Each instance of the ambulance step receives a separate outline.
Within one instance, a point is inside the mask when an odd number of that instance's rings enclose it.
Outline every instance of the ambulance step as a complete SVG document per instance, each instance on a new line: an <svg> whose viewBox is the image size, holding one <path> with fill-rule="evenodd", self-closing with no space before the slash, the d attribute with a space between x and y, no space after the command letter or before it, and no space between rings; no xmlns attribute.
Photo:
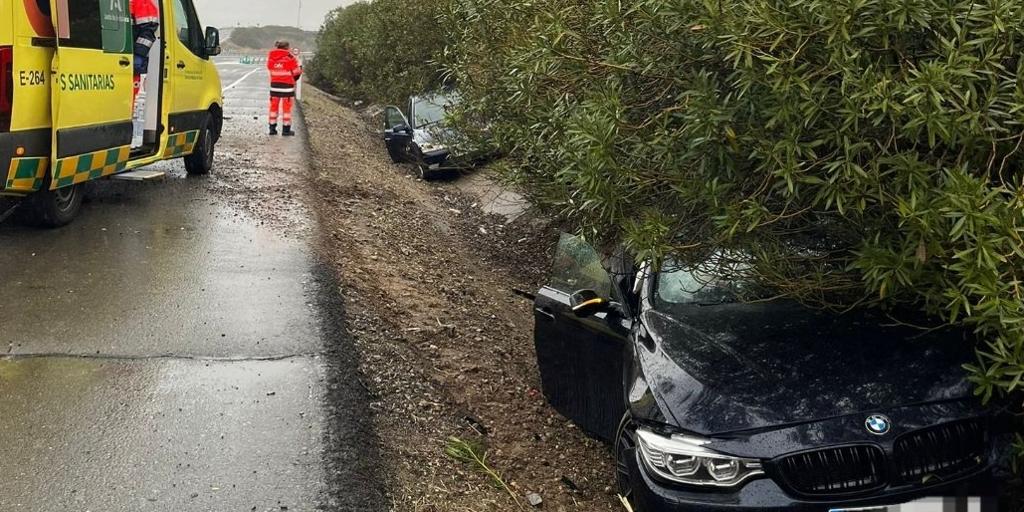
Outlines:
<svg viewBox="0 0 1024 512"><path fill-rule="evenodd" d="M166 178L166 172L153 170L136 170L114 175L112 179L116 180L131 181L146 181Z"/></svg>

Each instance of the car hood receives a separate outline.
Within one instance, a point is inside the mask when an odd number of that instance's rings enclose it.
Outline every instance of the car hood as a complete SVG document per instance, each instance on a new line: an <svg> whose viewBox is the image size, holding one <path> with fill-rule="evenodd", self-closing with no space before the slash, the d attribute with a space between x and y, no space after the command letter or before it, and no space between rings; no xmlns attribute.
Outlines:
<svg viewBox="0 0 1024 512"><path fill-rule="evenodd" d="M637 355L647 383L666 420L685 430L709 435L782 426L847 415L883 411L900 406L969 397L971 389L961 366L972 358L972 343L964 331L948 329L926 333L916 328L889 326L893 321L877 313L863 312L841 315L806 308L795 303L766 303L679 307L668 313L648 310L643 319L651 340L638 343Z"/></svg>
<svg viewBox="0 0 1024 512"><path fill-rule="evenodd" d="M426 143L435 144L440 146L444 146L444 140L452 134L451 129L440 125L432 125L425 127L414 129L414 139L417 144L422 145Z"/></svg>

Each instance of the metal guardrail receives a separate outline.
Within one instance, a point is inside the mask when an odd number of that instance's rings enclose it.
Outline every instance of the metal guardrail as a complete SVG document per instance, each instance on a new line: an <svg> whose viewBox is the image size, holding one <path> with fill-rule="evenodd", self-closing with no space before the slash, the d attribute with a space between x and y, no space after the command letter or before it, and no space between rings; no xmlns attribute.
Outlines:
<svg viewBox="0 0 1024 512"><path fill-rule="evenodd" d="M266 56L262 55L238 55L238 63L245 65L258 65L266 63ZM303 61L307 60L316 54L313 52L302 52L297 56ZM231 57L229 54L224 57Z"/></svg>

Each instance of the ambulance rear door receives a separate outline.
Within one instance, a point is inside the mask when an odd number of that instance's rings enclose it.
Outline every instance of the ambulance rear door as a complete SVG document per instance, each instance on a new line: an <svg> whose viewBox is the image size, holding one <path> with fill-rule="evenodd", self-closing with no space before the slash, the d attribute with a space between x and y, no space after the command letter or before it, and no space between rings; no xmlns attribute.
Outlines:
<svg viewBox="0 0 1024 512"><path fill-rule="evenodd" d="M51 190L78 184L86 181L121 172L129 161L132 141L133 47L132 19L129 9L129 0L50 0L57 36L57 49L53 67L52 95L53 109L52 179L50 185Z"/></svg>

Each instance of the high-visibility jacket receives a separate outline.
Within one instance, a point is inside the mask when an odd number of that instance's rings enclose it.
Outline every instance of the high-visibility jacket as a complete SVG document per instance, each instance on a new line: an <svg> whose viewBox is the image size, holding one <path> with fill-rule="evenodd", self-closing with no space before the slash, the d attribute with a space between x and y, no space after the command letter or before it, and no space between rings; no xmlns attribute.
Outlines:
<svg viewBox="0 0 1024 512"><path fill-rule="evenodd" d="M270 72L271 92L271 97L294 97L296 89L296 81L301 77L302 71L301 65L297 59L289 50L283 49L274 49L268 54L267 63L267 68Z"/></svg>
<svg viewBox="0 0 1024 512"><path fill-rule="evenodd" d="M130 7L134 25L142 25L150 23L160 24L160 13L155 0L131 0Z"/></svg>
<svg viewBox="0 0 1024 512"><path fill-rule="evenodd" d="M160 21L160 12L155 0L131 0L130 9L133 18L134 46L134 75L146 74L149 66L149 53L156 40Z"/></svg>

